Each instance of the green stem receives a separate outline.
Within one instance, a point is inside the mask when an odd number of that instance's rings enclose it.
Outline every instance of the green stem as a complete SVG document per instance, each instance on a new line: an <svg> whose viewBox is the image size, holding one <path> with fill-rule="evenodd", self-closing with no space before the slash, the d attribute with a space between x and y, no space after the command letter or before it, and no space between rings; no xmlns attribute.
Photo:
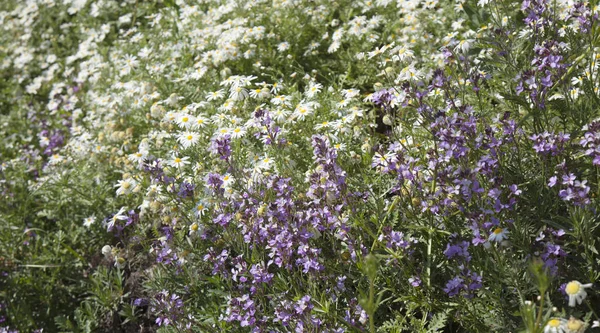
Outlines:
<svg viewBox="0 0 600 333"><path fill-rule="evenodd" d="M370 331L371 333L375 333L374 312L375 314L374 295L374 280L370 280L369 297L369 305L370 309L369 319Z"/></svg>

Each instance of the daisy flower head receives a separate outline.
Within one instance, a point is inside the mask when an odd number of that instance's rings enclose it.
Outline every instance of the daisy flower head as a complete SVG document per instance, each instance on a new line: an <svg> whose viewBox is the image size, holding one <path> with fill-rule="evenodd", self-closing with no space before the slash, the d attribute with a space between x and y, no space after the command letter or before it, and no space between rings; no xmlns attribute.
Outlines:
<svg viewBox="0 0 600 333"><path fill-rule="evenodd" d="M243 137L246 133L246 131L243 127L239 126L238 126L231 129L230 134L232 139L235 139Z"/></svg>
<svg viewBox="0 0 600 333"><path fill-rule="evenodd" d="M194 129L199 129L205 127L209 122L209 120L202 115L200 115L196 117L193 126Z"/></svg>
<svg viewBox="0 0 600 333"><path fill-rule="evenodd" d="M280 105L289 107L291 104L291 96L281 95L277 95L271 99L271 103L274 105L278 106Z"/></svg>
<svg viewBox="0 0 600 333"><path fill-rule="evenodd" d="M189 129L193 124L194 126L195 121L194 117L186 113L183 113L176 118L176 122L179 127L185 129Z"/></svg>
<svg viewBox="0 0 600 333"><path fill-rule="evenodd" d="M116 192L117 196L129 194L133 192L137 185L137 183L134 179L128 178L127 179L119 180L117 185L114 186L118 188Z"/></svg>
<svg viewBox="0 0 600 333"><path fill-rule="evenodd" d="M173 156L173 158L167 162L171 167L178 168L178 169L183 167L186 165L190 164L189 159L190 158L186 156L181 158L176 156Z"/></svg>
<svg viewBox="0 0 600 333"><path fill-rule="evenodd" d="M238 101L246 99L249 95L248 90L242 87L237 86L231 88L229 98L233 100Z"/></svg>
<svg viewBox="0 0 600 333"><path fill-rule="evenodd" d="M311 104L307 103L300 103L296 106L295 110L292 115L295 118L300 120L304 120L307 116L313 113L313 108Z"/></svg>
<svg viewBox="0 0 600 333"><path fill-rule="evenodd" d="M147 156L148 153L145 151L138 151L138 152L131 154L128 157L129 160L136 163L142 163Z"/></svg>
<svg viewBox="0 0 600 333"><path fill-rule="evenodd" d="M544 328L544 333L566 333L566 320L561 318L553 318L549 320Z"/></svg>
<svg viewBox="0 0 600 333"><path fill-rule="evenodd" d="M54 154L50 157L49 162L50 165L55 165L60 163L64 161L64 157L58 154Z"/></svg>
<svg viewBox="0 0 600 333"><path fill-rule="evenodd" d="M279 83L276 82L271 85L270 93L271 92L273 94L277 94L280 90L282 87L283 86Z"/></svg>
<svg viewBox="0 0 600 333"><path fill-rule="evenodd" d="M206 96L207 101L212 101L222 99L225 95L225 90L221 89L213 92L209 92Z"/></svg>
<svg viewBox="0 0 600 333"><path fill-rule="evenodd" d="M272 166L274 162L271 158L265 155L257 161L256 166L258 168L262 170L269 170Z"/></svg>
<svg viewBox="0 0 600 333"><path fill-rule="evenodd" d="M193 222L189 227L189 236L194 237L192 236L197 236L201 234L203 230L202 226L196 222Z"/></svg>
<svg viewBox="0 0 600 333"><path fill-rule="evenodd" d="M269 88L265 86L261 87L263 88L257 88L249 91L250 98L251 97L257 99L265 99L270 97L271 95Z"/></svg>
<svg viewBox="0 0 600 333"><path fill-rule="evenodd" d="M574 279L566 285L565 289L564 289L569 298L569 306L573 308L576 304L581 304L583 300L587 297L587 293L584 289L592 287L592 284L582 284Z"/></svg>
<svg viewBox="0 0 600 333"><path fill-rule="evenodd" d="M283 52L289 49L290 48L290 44L287 42L283 42L279 44L278 43L277 49L279 52Z"/></svg>
<svg viewBox="0 0 600 333"><path fill-rule="evenodd" d="M200 138L200 137L197 133L193 132L182 132L177 136L177 140L184 148L188 148L193 146L197 143Z"/></svg>
<svg viewBox="0 0 600 333"><path fill-rule="evenodd" d="M113 228L117 221L122 220L126 220L129 218L128 217L125 213L125 207L121 207L120 210L111 217L106 220L105 223L107 227L107 231L111 232Z"/></svg>
<svg viewBox="0 0 600 333"><path fill-rule="evenodd" d="M490 241L498 242L499 243L506 239L507 239L508 230L505 228L500 228L498 227L493 230L488 239Z"/></svg>
<svg viewBox="0 0 600 333"><path fill-rule="evenodd" d="M305 95L309 98L313 98L315 96L321 91L323 87L320 83L314 82L310 82L308 89L305 91Z"/></svg>
<svg viewBox="0 0 600 333"><path fill-rule="evenodd" d="M201 218L206 212L208 208L208 204L205 201L201 200L196 204L196 205L194 209L194 215L199 218Z"/></svg>
<svg viewBox="0 0 600 333"><path fill-rule="evenodd" d="M235 179L229 174L225 174L223 177L223 187L228 188L232 186Z"/></svg>
<svg viewBox="0 0 600 333"><path fill-rule="evenodd" d="M83 224L84 226L89 228L91 225L95 223L96 219L96 217L95 216L92 216L85 218Z"/></svg>

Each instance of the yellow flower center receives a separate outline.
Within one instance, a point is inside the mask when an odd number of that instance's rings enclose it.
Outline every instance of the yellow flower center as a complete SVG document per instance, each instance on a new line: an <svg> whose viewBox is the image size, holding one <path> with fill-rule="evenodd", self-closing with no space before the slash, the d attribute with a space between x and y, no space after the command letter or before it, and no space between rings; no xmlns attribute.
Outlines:
<svg viewBox="0 0 600 333"><path fill-rule="evenodd" d="M580 289L579 283L575 282L577 281L571 281L573 282L569 282L566 287L565 290L568 295L574 295L578 293Z"/></svg>
<svg viewBox="0 0 600 333"><path fill-rule="evenodd" d="M191 225L191 230L196 231L198 230L198 225L195 223Z"/></svg>
<svg viewBox="0 0 600 333"><path fill-rule="evenodd" d="M188 135L187 138L187 140L191 141L193 138L193 136L192 135Z"/></svg>
<svg viewBox="0 0 600 333"><path fill-rule="evenodd" d="M556 319L552 319L548 322L548 326L553 327L559 327L560 325L560 320Z"/></svg>
<svg viewBox="0 0 600 333"><path fill-rule="evenodd" d="M241 129L240 128L236 128L235 127L234 132L237 133L241 132Z"/></svg>
<svg viewBox="0 0 600 333"><path fill-rule="evenodd" d="M204 209L204 206L201 204L197 206L197 210L200 211Z"/></svg>
<svg viewBox="0 0 600 333"><path fill-rule="evenodd" d="M187 117L183 117L182 120L182 122L185 122L183 123L188 122L189 118Z"/></svg>
<svg viewBox="0 0 600 333"><path fill-rule="evenodd" d="M497 228L492 232L497 235L501 233L502 233L503 229L501 228Z"/></svg>
<svg viewBox="0 0 600 333"><path fill-rule="evenodd" d="M175 160L175 163L180 163L182 160L179 158L175 158L174 162Z"/></svg>
<svg viewBox="0 0 600 333"><path fill-rule="evenodd" d="M128 182L124 182L123 184L122 182L122 187L125 189L127 189L132 185Z"/></svg>

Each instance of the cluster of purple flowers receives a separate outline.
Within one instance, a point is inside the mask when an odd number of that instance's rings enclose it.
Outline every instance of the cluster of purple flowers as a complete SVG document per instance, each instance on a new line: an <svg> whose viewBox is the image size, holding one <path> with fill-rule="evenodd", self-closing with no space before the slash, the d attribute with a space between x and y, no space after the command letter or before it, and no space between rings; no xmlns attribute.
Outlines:
<svg viewBox="0 0 600 333"><path fill-rule="evenodd" d="M467 269L459 275L448 281L444 289L448 296L453 297L458 295L462 293L465 298L474 298L474 292L482 287L482 277L478 274Z"/></svg>
<svg viewBox="0 0 600 333"><path fill-rule="evenodd" d="M536 245L542 248L542 251L537 253L544 263L544 267L548 270L550 274L554 276L558 273L559 265L559 260L566 258L566 253L561 245L557 244L561 237L565 235L564 230L557 230L550 228L546 228L535 238Z"/></svg>
<svg viewBox="0 0 600 333"><path fill-rule="evenodd" d="M550 89L557 82L558 82L568 66L564 61L563 51L565 50L566 44L552 39L541 37L545 31L553 31L553 25L561 23L555 19L559 16L553 11L553 6L549 5L547 0L524 0L521 9L525 12L527 16L524 21L527 25L531 27L535 36L540 36L541 42L535 45L533 49L535 56L531 64L533 68L525 70L515 78L518 82L516 89L517 94L528 92L532 103L541 109L545 109Z"/></svg>
<svg viewBox="0 0 600 333"><path fill-rule="evenodd" d="M162 166L160 160L149 160L143 162L142 166L142 170L150 174L152 181L158 183L169 184L174 183L175 179L166 175Z"/></svg>
<svg viewBox="0 0 600 333"><path fill-rule="evenodd" d="M448 243L444 252L447 259L452 260L458 263L458 267L459 273L446 283L444 290L451 298L460 294L467 298L471 298L474 296L474 292L482 287L482 276L472 271L467 267L472 258L468 250L470 244L466 241L461 241L463 242Z"/></svg>
<svg viewBox="0 0 600 333"><path fill-rule="evenodd" d="M377 91L373 93L372 98L373 103L377 106L382 108L386 111L391 111L391 105L395 98L394 93L394 89L390 88L391 89L382 89Z"/></svg>
<svg viewBox="0 0 600 333"><path fill-rule="evenodd" d="M194 193L195 185L184 181L180 185L179 190L177 194L180 198L184 199L189 198L193 198Z"/></svg>
<svg viewBox="0 0 600 333"><path fill-rule="evenodd" d="M295 331L303 332L304 326L304 317L310 317L309 315L314 306L311 302L311 296L305 295L295 302L290 301L286 299L281 300L275 310L275 316L274 322L279 322L285 327L290 327L295 326ZM315 317L309 318L313 328L317 328L321 325L321 321Z"/></svg>
<svg viewBox="0 0 600 333"><path fill-rule="evenodd" d="M577 206L581 206L588 205L590 202L589 196L590 188L587 184L587 180L578 180L576 175L568 171L563 161L557 168L557 174L549 179L548 186L550 187L559 186L559 197L563 200L571 203Z"/></svg>
<svg viewBox="0 0 600 333"><path fill-rule="evenodd" d="M566 134L562 132L558 134L543 132L545 133L531 135L529 138L534 142L533 147L537 154L555 156L561 154L565 149L566 144L570 141L570 134Z"/></svg>
<svg viewBox="0 0 600 333"><path fill-rule="evenodd" d="M582 147L586 149L585 154L593 158L593 165L600 166L600 121L595 121L585 127L585 132L584 136L579 142Z"/></svg>
<svg viewBox="0 0 600 333"><path fill-rule="evenodd" d="M270 145L277 144L282 145L286 143L286 139L282 137L281 132L281 128L277 126L271 117L271 114L268 110L260 109L254 112L254 121L261 126L259 126L261 130L254 133L254 136L266 145Z"/></svg>
<svg viewBox="0 0 600 333"><path fill-rule="evenodd" d="M50 131L46 129L40 132L40 136L44 137L48 137L49 139L45 147L44 152L45 155L49 156L55 153L58 149L64 145L64 140L65 140L64 136L60 130L54 130L50 136Z"/></svg>
<svg viewBox="0 0 600 333"><path fill-rule="evenodd" d="M391 227L387 226L383 228L382 232L379 236L378 240L386 245L389 249L396 250L403 250L410 254L410 249L411 245L417 244L418 240L411 237L405 236L403 232L393 231Z"/></svg>
<svg viewBox="0 0 600 333"><path fill-rule="evenodd" d="M252 327L252 332L262 332L275 322L301 332L310 328L325 332L342 332L337 328L324 327L320 318L310 313L313 307L310 296L306 295L295 302L283 295L281 299L269 301L278 303L274 316L266 315L263 308L269 306L265 301L265 291L272 285L276 270L292 271L299 270L324 281L335 280L335 286L329 289L336 299L344 300L343 295L345 288L342 282L336 280L336 276L324 274L323 250L315 246L313 241L317 233L322 237L327 237L337 242L343 241L350 257L356 260L355 241L350 235L350 230L344 213L352 200L361 199L363 195L347 193L346 172L337 164L338 154L326 137L314 136L312 142L315 166L307 177L308 189L299 197L289 178L284 178L276 174L265 175L245 184L239 196L224 197L222 175L209 173L206 179L207 187L212 195L221 199L213 211L213 223L227 229L234 220L247 246L254 251L266 251L267 262L254 263L242 255L232 257L227 249L217 250L211 247L203 260L212 266L212 273L228 279L234 285L224 318L227 322L237 322L242 327ZM388 242L395 247L407 247L399 233L392 233ZM237 170L233 161L229 168ZM259 113L260 117L267 117L267 113ZM212 240L218 239L218 233ZM367 250L360 246L360 251Z"/></svg>
<svg viewBox="0 0 600 333"><path fill-rule="evenodd" d="M231 139L230 135L226 134L221 136L216 137L211 140L211 144L209 148L210 152L219 156L220 159L224 160L228 160L231 155Z"/></svg>
<svg viewBox="0 0 600 333"><path fill-rule="evenodd" d="M183 301L177 294L164 290L159 293L152 299L151 304L150 311L157 317L155 321L158 326L174 326L178 329L190 329L192 325L192 316L185 317L185 309Z"/></svg>

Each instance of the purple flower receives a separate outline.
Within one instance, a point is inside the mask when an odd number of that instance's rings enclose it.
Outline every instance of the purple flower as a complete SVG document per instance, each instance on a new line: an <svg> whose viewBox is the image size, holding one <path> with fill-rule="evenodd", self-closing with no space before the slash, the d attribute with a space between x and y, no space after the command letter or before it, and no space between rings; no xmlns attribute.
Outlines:
<svg viewBox="0 0 600 333"><path fill-rule="evenodd" d="M448 243L444 252L444 255L449 259L457 258L457 259L461 258L465 261L468 262L472 259L469 253L468 248L470 244L466 241L465 241L458 243L454 244Z"/></svg>
<svg viewBox="0 0 600 333"><path fill-rule="evenodd" d="M570 139L570 134L560 133L556 135L553 133L546 132L529 136L530 140L534 141L533 148L538 154L545 155L550 155L554 156L558 155L564 151L565 145Z"/></svg>
<svg viewBox="0 0 600 333"><path fill-rule="evenodd" d="M419 287L420 286L422 282L420 278L416 276L408 279L408 281L411 285L411 286L415 287Z"/></svg>
<svg viewBox="0 0 600 333"><path fill-rule="evenodd" d="M183 199L193 197L194 193L195 185L190 183L184 182L180 185L179 191L177 195L181 198Z"/></svg>
<svg viewBox="0 0 600 333"><path fill-rule="evenodd" d="M213 138L209 149L213 154L217 154L222 160L228 160L231 155L231 139L229 133L221 136Z"/></svg>
<svg viewBox="0 0 600 333"><path fill-rule="evenodd" d="M458 277L455 277L449 281L447 283L444 289L443 290L451 297L458 295L463 288L465 287L463 279L457 276Z"/></svg>

